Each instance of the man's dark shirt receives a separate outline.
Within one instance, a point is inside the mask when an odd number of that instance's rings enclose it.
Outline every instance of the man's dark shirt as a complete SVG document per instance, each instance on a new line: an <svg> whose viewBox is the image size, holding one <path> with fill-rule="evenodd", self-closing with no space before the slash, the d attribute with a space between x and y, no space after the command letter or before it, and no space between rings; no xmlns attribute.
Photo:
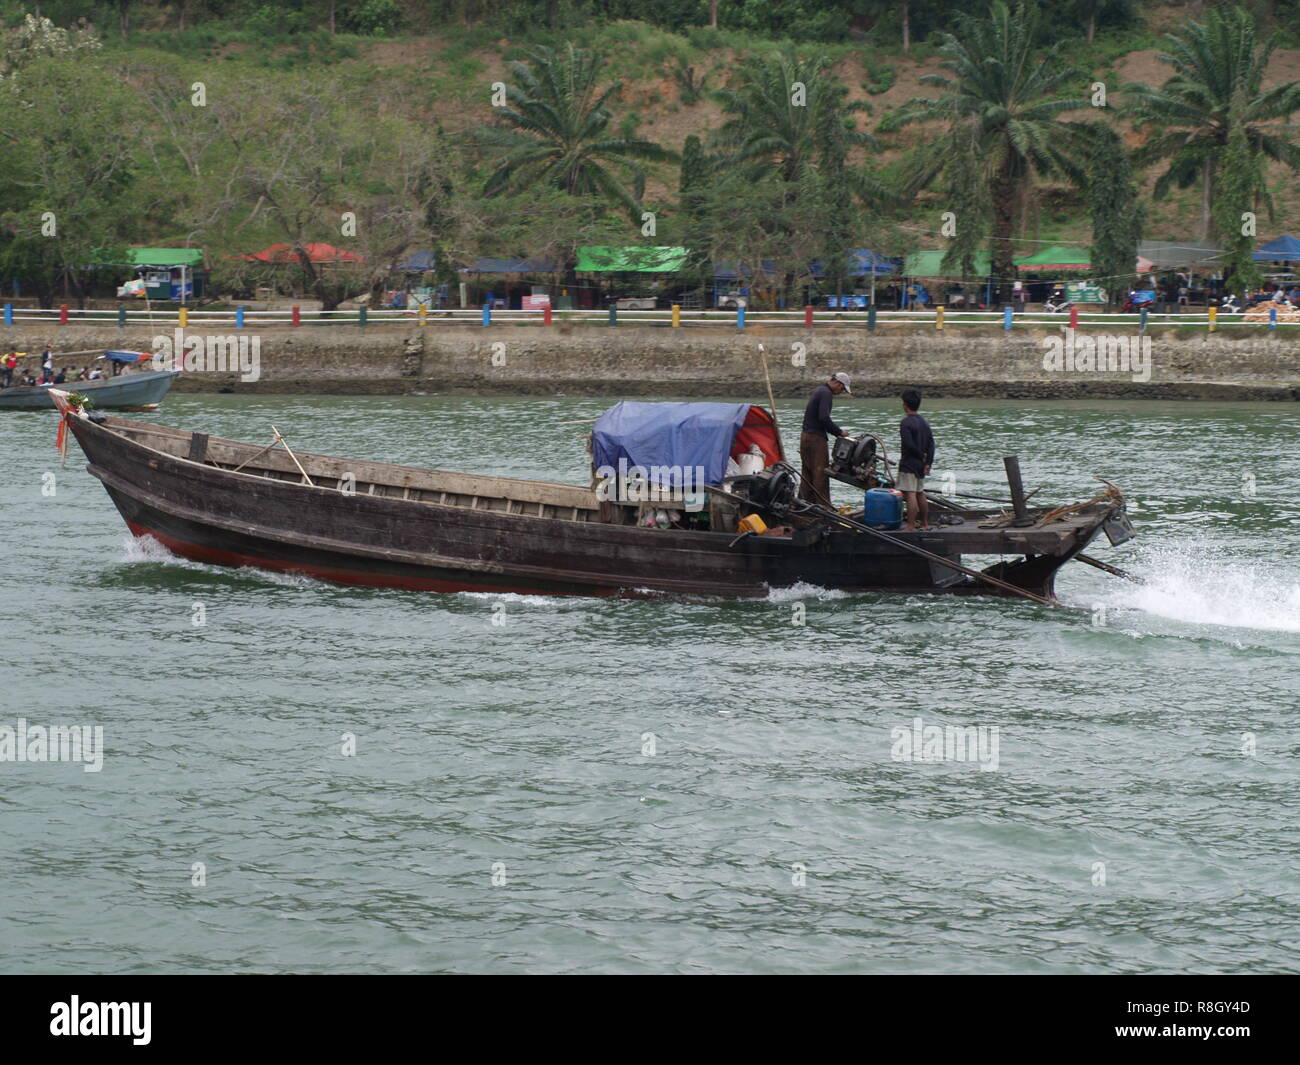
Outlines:
<svg viewBox="0 0 1300 1065"><path fill-rule="evenodd" d="M821 433L838 437L842 430L832 421L830 414L834 395L827 384L821 384L814 389L806 408L801 431L814 434Z"/></svg>
<svg viewBox="0 0 1300 1065"><path fill-rule="evenodd" d="M903 418L900 425L902 447L899 468L900 472L908 472L920 477L928 466L932 466L935 453L935 444L932 432L926 420L914 411Z"/></svg>

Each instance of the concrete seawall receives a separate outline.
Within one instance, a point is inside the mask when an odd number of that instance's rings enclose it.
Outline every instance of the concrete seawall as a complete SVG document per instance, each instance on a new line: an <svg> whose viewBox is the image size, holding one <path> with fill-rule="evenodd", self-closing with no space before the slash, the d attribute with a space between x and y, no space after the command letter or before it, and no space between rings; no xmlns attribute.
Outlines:
<svg viewBox="0 0 1300 1065"><path fill-rule="evenodd" d="M1046 369L1043 360L1062 331L1023 327L1008 333L921 330L868 332L863 329L711 329L573 326L440 326L434 318L427 327L401 326L275 328L243 331L260 342L260 379L246 382L230 369L187 373L177 382L176 390L264 393L373 394L466 391L488 393L692 396L750 394L760 397L765 390L756 345L765 344L775 394L794 397L838 369L853 374L855 395L890 395L913 383L935 396L1023 398L1167 398L1292 401L1300 399L1300 336L1240 330L1212 334L1170 329L1149 334L1150 374L1113 370ZM174 335L172 326L125 329L76 326L0 329L0 348L38 353L48 341L58 353L123 348L153 352L155 334ZM77 355L56 359L61 366L80 367L92 357ZM199 329L189 329L187 336L207 336Z"/></svg>

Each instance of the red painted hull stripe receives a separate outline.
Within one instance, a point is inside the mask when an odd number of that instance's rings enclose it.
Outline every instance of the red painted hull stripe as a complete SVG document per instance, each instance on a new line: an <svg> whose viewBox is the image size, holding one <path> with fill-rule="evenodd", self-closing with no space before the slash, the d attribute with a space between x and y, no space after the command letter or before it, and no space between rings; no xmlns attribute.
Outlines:
<svg viewBox="0 0 1300 1065"><path fill-rule="evenodd" d="M462 592L568 595L607 597L619 594L617 589L594 589L588 592L565 592L526 586L493 585L464 580L449 580L354 570L258 557L190 543L127 520L128 529L138 538L150 537L178 556L207 564L238 567L254 567L271 571L303 575L332 582L365 586L451 593Z"/></svg>

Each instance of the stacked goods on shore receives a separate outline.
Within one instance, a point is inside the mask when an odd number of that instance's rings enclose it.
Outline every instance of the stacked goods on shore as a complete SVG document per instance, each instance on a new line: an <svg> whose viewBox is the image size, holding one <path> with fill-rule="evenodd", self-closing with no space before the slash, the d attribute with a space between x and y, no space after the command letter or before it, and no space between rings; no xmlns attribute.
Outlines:
<svg viewBox="0 0 1300 1065"><path fill-rule="evenodd" d="M1276 307L1277 311L1276 318L1278 322L1300 323L1300 310L1288 303L1275 303L1270 301L1256 305L1242 314L1242 321L1265 322L1270 321L1270 308Z"/></svg>

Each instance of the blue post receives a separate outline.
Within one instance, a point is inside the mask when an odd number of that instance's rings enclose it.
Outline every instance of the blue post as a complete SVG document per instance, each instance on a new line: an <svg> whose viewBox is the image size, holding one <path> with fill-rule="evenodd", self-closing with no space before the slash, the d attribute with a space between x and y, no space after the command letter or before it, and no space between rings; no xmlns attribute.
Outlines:
<svg viewBox="0 0 1300 1065"><path fill-rule="evenodd" d="M1148 307L1144 304L1140 309L1140 320L1139 324L1140 328L1140 333L1145 333L1147 327L1148 313Z"/></svg>
<svg viewBox="0 0 1300 1065"><path fill-rule="evenodd" d="M1275 303L1269 309L1269 325L1268 327L1270 331L1275 331L1277 327L1277 308Z"/></svg>
<svg viewBox="0 0 1300 1065"><path fill-rule="evenodd" d="M737 310L737 328L743 330L745 326L745 306L739 306Z"/></svg>
<svg viewBox="0 0 1300 1065"><path fill-rule="evenodd" d="M8 326L13 324L13 305L7 302L4 306L4 324Z"/></svg>
<svg viewBox="0 0 1300 1065"><path fill-rule="evenodd" d="M124 329L127 324L127 312L124 304L118 303L118 327Z"/></svg>
<svg viewBox="0 0 1300 1065"><path fill-rule="evenodd" d="M363 303L359 308L359 326L364 328L367 324L367 307Z"/></svg>
<svg viewBox="0 0 1300 1065"><path fill-rule="evenodd" d="M868 307L868 330L874 332L876 328L877 309L874 303Z"/></svg>
<svg viewBox="0 0 1300 1065"><path fill-rule="evenodd" d="M245 315L245 308L242 306L237 306L235 314L235 322L236 328L244 328L245 323L244 319Z"/></svg>
<svg viewBox="0 0 1300 1065"><path fill-rule="evenodd" d="M1013 309L1011 305L1005 305L1003 311L1003 327L1005 331L1011 331L1013 323Z"/></svg>
<svg viewBox="0 0 1300 1065"><path fill-rule="evenodd" d="M491 322L491 308L489 303L484 303L482 310L482 326L490 326Z"/></svg>
<svg viewBox="0 0 1300 1065"><path fill-rule="evenodd" d="M617 326L617 303L611 303L609 307L608 316L608 324L611 326Z"/></svg>

